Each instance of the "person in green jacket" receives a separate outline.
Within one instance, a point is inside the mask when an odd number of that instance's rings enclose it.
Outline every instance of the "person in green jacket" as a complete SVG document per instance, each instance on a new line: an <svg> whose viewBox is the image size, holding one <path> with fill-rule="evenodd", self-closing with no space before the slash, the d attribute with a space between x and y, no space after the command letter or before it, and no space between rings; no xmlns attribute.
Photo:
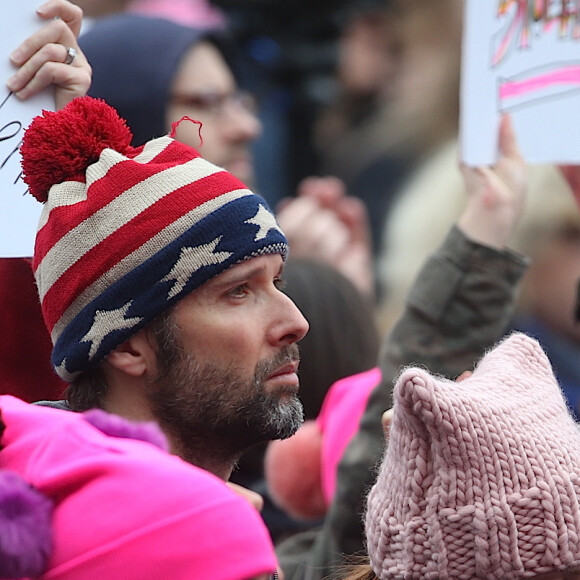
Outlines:
<svg viewBox="0 0 580 580"><path fill-rule="evenodd" d="M321 528L295 535L276 547L286 580L320 580L334 574L354 556L365 553L363 517L367 493L374 482L385 444L380 416L392 406L391 389L402 368L411 364L420 364L434 373L454 379L467 370L504 334L512 313L518 284L525 271L529 260L507 248L510 237L523 211L527 189L526 166L519 152L509 117L504 117L500 131L501 158L493 168L461 168L469 195L466 209L439 249L433 253L420 272L408 296L406 307L401 317L384 339L379 360L382 380L370 396L357 433L346 449L338 469L336 494Z"/></svg>

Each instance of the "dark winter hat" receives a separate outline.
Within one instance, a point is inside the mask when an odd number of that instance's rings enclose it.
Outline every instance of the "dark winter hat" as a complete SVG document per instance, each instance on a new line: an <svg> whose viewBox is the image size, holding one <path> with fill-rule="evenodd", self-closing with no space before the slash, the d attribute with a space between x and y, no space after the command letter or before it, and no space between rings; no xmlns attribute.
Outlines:
<svg viewBox="0 0 580 580"><path fill-rule="evenodd" d="M93 70L90 96L103 99L117 110L120 116L125 119L133 135L133 145L140 145L153 138L159 137L167 133L166 112L172 82L184 54L197 43L205 40L213 43L221 52L237 77L239 67L234 52L225 33L191 28L169 20L126 13L122 13L98 19L87 32L81 35L79 43Z"/></svg>

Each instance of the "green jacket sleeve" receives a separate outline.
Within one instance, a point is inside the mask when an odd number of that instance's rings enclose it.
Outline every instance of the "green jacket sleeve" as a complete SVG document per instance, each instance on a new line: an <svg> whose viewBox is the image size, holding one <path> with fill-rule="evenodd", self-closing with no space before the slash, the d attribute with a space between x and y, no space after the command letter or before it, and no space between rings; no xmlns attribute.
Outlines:
<svg viewBox="0 0 580 580"><path fill-rule="evenodd" d="M391 406L392 385L404 366L421 365L433 372L454 378L465 370L471 369L484 352L500 339L508 325L514 305L517 285L526 268L527 259L509 251L499 251L471 242L456 228L452 228L441 248L430 257L420 272L408 296L406 307L400 319L385 338L380 357L382 380L371 395L357 434L349 445L339 467L336 495L322 527L307 538L292 538L278 547L278 555L287 580L319 580L336 571L337 566L344 565L347 556L364 553L363 515L367 492L374 481L378 464L385 448L381 424L381 414Z"/></svg>

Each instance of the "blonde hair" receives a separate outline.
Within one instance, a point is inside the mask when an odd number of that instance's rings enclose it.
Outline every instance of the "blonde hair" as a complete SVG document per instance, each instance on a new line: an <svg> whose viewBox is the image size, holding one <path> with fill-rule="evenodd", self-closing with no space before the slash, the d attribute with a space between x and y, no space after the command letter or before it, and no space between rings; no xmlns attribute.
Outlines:
<svg viewBox="0 0 580 580"><path fill-rule="evenodd" d="M376 575L369 564L364 565L359 565L352 568L350 573L346 576L342 576L341 580L380 580Z"/></svg>
<svg viewBox="0 0 580 580"><path fill-rule="evenodd" d="M432 251L439 247L453 223L457 221L466 204L465 187L458 166L459 152L455 140L441 146L416 172L400 192L397 201L387 218L382 248L377 267L378 280L384 292L385 299L379 306L379 322L381 331L385 333L401 314L409 290L419 270ZM567 183L556 167L552 165L534 165L529 170L529 192L524 213L510 240L509 247L533 259L563 227L576 226L580 229L580 213Z"/></svg>

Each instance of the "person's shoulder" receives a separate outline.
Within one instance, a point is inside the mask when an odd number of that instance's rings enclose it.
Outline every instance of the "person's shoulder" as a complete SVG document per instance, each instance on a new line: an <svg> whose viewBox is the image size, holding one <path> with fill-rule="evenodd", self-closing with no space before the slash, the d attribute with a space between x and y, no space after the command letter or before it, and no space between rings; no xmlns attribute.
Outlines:
<svg viewBox="0 0 580 580"><path fill-rule="evenodd" d="M71 407L66 400L40 400L42 401L37 401L31 404L38 406L47 407L68 411L72 411Z"/></svg>

